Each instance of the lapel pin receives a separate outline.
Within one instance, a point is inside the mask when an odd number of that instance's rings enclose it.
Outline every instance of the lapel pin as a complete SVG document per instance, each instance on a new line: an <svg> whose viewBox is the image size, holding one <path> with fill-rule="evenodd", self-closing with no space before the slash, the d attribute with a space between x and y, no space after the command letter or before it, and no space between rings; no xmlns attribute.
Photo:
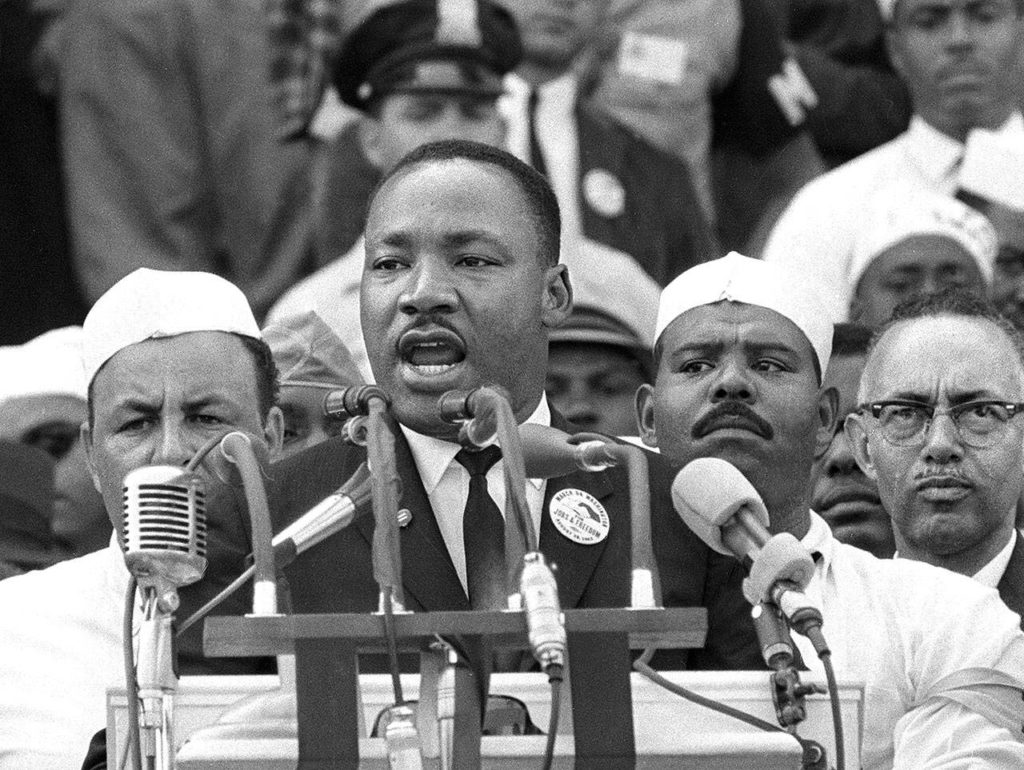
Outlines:
<svg viewBox="0 0 1024 770"><path fill-rule="evenodd" d="M400 508L397 513L397 520L400 528L405 528L412 520L413 516L411 511L406 508Z"/></svg>
<svg viewBox="0 0 1024 770"><path fill-rule="evenodd" d="M551 498L549 505L549 515L557 530L564 536L580 545L593 545L607 538L610 528L610 520L606 510L599 500L584 490L573 488L558 490Z"/></svg>

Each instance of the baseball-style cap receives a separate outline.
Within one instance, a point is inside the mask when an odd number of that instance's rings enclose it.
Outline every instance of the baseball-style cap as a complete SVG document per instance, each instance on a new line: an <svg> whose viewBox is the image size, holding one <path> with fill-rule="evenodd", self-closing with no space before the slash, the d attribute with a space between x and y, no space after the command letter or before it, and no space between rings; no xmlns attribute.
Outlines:
<svg viewBox="0 0 1024 770"><path fill-rule="evenodd" d="M365 383L346 346L314 310L284 317L264 327L263 338L270 348L279 373L279 383L281 387L294 386L325 389L329 390Z"/></svg>
<svg viewBox="0 0 1024 770"><path fill-rule="evenodd" d="M496 96L502 94L502 78L517 65L521 57L521 42L514 20L506 9L488 0L405 0L378 8L349 34L343 43L333 70L334 83L342 102L365 111L372 101L389 93L428 92Z"/></svg>

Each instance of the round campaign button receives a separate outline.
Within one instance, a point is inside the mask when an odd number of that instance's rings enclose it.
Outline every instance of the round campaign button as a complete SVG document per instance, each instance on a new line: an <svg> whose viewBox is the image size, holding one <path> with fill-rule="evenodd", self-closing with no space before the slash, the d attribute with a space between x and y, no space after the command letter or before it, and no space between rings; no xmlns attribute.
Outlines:
<svg viewBox="0 0 1024 770"><path fill-rule="evenodd" d="M574 542L585 545L595 544L604 540L608 535L610 527L610 519L603 505L592 495L580 489L570 488L558 491L552 496L549 506L549 516L560 533Z"/></svg>
<svg viewBox="0 0 1024 770"><path fill-rule="evenodd" d="M604 217L609 218L617 217L623 214L625 210L625 190L618 178L605 169L595 168L587 172L584 176L582 185L585 201L595 212Z"/></svg>

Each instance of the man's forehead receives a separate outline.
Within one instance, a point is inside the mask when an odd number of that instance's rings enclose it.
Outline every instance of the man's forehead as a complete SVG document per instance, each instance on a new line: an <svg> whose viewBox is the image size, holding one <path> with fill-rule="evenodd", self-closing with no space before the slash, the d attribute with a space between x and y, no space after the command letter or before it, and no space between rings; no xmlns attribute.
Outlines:
<svg viewBox="0 0 1024 770"><path fill-rule="evenodd" d="M877 397L882 390L907 391L933 388L940 386L969 391L983 390L990 385L997 389L1024 383L1024 364L1007 333L989 319L954 315L942 315L910 319L894 324L879 338L870 355L862 380L862 390L866 398Z"/></svg>
<svg viewBox="0 0 1024 770"><path fill-rule="evenodd" d="M809 340L793 321L776 311L762 306L728 300L689 309L676 318L668 327L673 333L664 337L666 341L671 338L674 347L685 347L694 345L717 344L727 341L740 341L753 344L793 347L813 359L814 354Z"/></svg>

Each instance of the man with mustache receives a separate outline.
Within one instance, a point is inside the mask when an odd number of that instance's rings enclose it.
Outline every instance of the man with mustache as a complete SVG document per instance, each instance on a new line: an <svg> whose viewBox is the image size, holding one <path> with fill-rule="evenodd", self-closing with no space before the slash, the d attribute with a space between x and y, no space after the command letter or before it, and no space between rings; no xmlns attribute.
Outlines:
<svg viewBox="0 0 1024 770"><path fill-rule="evenodd" d="M857 464L852 452L852 447L843 430L843 419L857 409L857 392L872 333L871 329L854 324L840 323L835 326L831 356L823 381L823 386L835 388L838 396L839 417L833 437L826 448L815 457L811 479L811 506L830 526L837 540L866 550L881 558L891 557L895 548L889 516L880 500L875 482L867 477Z"/></svg>
<svg viewBox="0 0 1024 770"><path fill-rule="evenodd" d="M875 482L892 519L899 556L924 561L968 576L998 591L1008 606L1020 615L1024 610L1024 546L1014 526L1017 502L1024 487L1024 424L1018 414L1024 407L1024 365L1020 333L985 302L965 293L947 292L901 306L879 335L869 355L859 393L859 410L848 418L846 429L859 464Z"/></svg>
<svg viewBox="0 0 1024 770"><path fill-rule="evenodd" d="M764 260L783 263L820 278L830 314L835 321L847 320L848 300L852 295L851 268L856 238L870 203L882 189L893 187L898 193L937 192L951 196L959 188L959 174L968 135L974 128L995 131L1006 143L1024 144L1024 122L1018 106L1021 55L1024 35L1020 0L879 0L879 5L887 22L886 37L890 58L910 89L914 112L909 129L893 140L812 181L799 192L775 226L763 252Z"/></svg>
<svg viewBox="0 0 1024 770"><path fill-rule="evenodd" d="M495 385L507 390L516 420L572 430L544 397L549 331L563 322L571 311L573 295L566 266L559 263L559 210L553 191L541 175L505 151L477 143L452 141L424 145L411 153L386 175L370 204L361 294L362 327L375 380L391 398L402 507L412 515L400 532L404 596L407 607L415 611L495 609L504 604L483 575L489 566L503 563L501 519L488 536L479 532L488 522L469 506L472 460L495 447L473 453L459 448L458 427L441 420L437 401L446 392ZM595 474L573 473L563 478L527 480L525 493L541 551L556 564L563 607L621 607L630 604L629 499L625 470L617 468ZM758 665L758 654L738 592L735 567L705 547L674 513L669 496L670 471L655 457L651 457L654 541L666 606L708 606L710 627L707 648L686 662L692 666L738 668ZM376 610L378 590L371 574L372 517L365 517L302 555L288 571L296 612L362 612ZM273 466L279 519L287 522L317 502L353 472L366 453L333 438ZM481 472L500 516L505 498L501 460ZM580 499L603 519L594 536L568 524Z"/></svg>
<svg viewBox="0 0 1024 770"><path fill-rule="evenodd" d="M834 389L821 387L821 374L828 360L833 328L806 276L736 254L687 270L662 292L655 341L657 382L637 393L641 437L673 461L685 462L714 456L730 462L749 480L766 505L772 533L791 533L815 557L815 570L805 594L821 609L836 675L866 682L861 767L1020 767L1024 759L1024 737L1021 733L1021 686L1024 681L1024 638L1017 615L1007 610L994 591L953 573L911 560L883 560L836 541L824 520L809 508L808 481L815 451L831 441L838 403ZM793 634L805 665L820 673L823 668L807 638Z"/></svg>

